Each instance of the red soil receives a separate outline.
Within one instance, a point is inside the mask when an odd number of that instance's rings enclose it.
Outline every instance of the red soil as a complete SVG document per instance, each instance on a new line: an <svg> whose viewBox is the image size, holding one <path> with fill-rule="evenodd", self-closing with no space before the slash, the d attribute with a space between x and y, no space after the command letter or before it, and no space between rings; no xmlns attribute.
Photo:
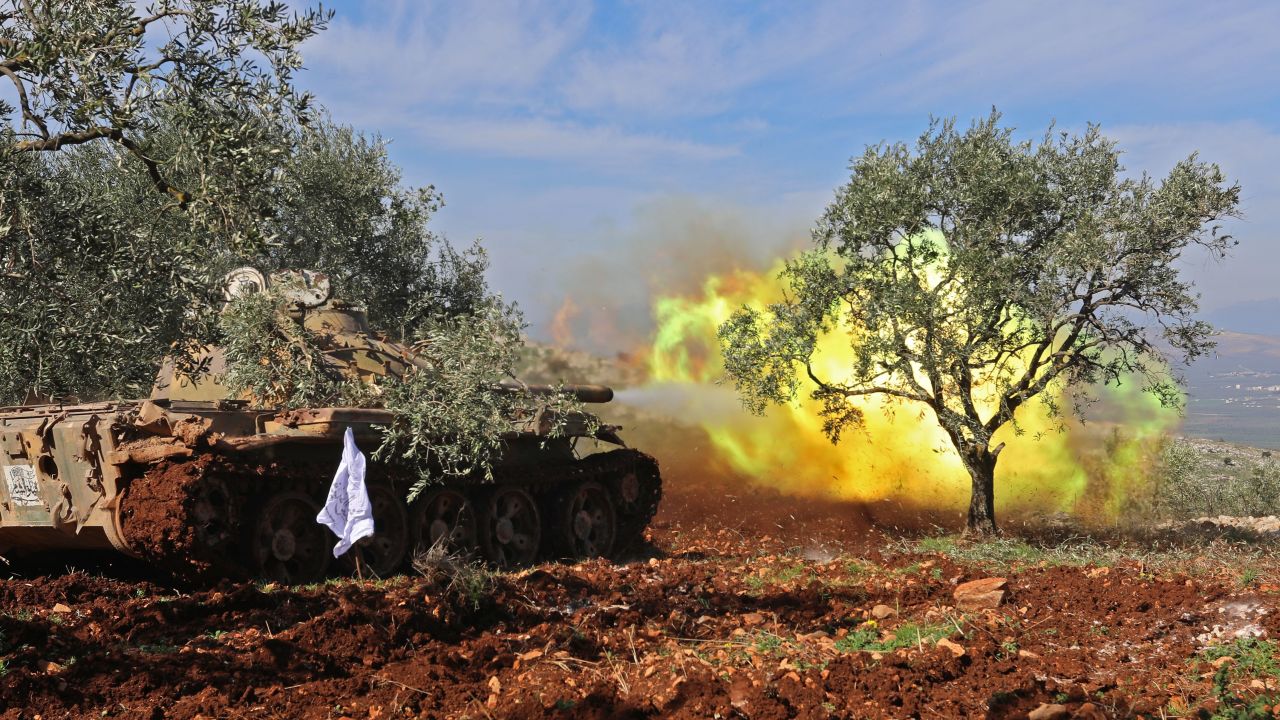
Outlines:
<svg viewBox="0 0 1280 720"><path fill-rule="evenodd" d="M953 608L954 585L992 572L941 556L887 552L891 539L867 520L874 510L782 498L771 493L673 484L651 531L652 551L627 563L554 564L496 578L493 586L474 593L446 581L409 577L381 583L351 581L303 589L229 583L191 593L81 573L0 581L0 717L277 718L806 717L1024 717L1043 703L1062 703L1074 718L1155 716L1162 708L1212 696L1196 637L1232 616L1231 602L1269 635L1280 631L1276 595L1258 590L1243 591L1225 574L1190 577L1129 562L1108 569L1041 566L1002 568L1010 592L1001 608L963 615ZM849 636L883 642L911 634L910 625L942 631L963 655L922 638L891 651L863 652ZM874 625L867 622L877 604L894 610Z"/></svg>

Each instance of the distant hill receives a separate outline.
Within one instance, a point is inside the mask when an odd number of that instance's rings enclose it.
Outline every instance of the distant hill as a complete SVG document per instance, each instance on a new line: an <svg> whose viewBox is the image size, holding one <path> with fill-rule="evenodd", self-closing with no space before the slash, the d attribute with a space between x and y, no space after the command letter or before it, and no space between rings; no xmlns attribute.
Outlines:
<svg viewBox="0 0 1280 720"><path fill-rule="evenodd" d="M1223 330L1216 338L1218 346L1214 355L1198 360L1192 367L1188 375L1218 374L1236 371L1250 371L1264 373L1280 373L1280 331L1274 335L1256 334Z"/></svg>
<svg viewBox="0 0 1280 720"><path fill-rule="evenodd" d="M1215 354L1200 360L1185 370L1189 403L1182 427L1182 433L1193 437L1212 438L1263 448L1280 449L1280 336L1224 331L1217 336L1218 346Z"/></svg>
<svg viewBox="0 0 1280 720"><path fill-rule="evenodd" d="M1256 335L1280 337L1280 298L1272 298L1264 300L1238 303L1205 314L1205 319L1216 327L1226 331Z"/></svg>

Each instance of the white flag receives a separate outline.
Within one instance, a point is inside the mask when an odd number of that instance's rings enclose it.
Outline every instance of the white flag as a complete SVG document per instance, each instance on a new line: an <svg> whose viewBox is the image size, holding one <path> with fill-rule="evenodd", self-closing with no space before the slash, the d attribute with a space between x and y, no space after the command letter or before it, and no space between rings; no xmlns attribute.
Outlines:
<svg viewBox="0 0 1280 720"><path fill-rule="evenodd" d="M342 460L333 480L326 502L316 519L319 523L327 526L340 538L332 551L335 558L343 554L356 542L375 533L371 506L365 482L366 466L365 458L356 445L352 431L349 426L345 433Z"/></svg>

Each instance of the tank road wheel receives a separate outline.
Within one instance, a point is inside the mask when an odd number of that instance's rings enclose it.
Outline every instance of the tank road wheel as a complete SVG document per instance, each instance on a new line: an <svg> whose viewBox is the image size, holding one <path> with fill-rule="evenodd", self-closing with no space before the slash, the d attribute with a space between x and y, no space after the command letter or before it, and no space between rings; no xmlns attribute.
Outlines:
<svg viewBox="0 0 1280 720"><path fill-rule="evenodd" d="M328 528L315 522L320 506L308 496L299 492L285 491L270 496L259 512L252 531L250 547L253 572L259 578L289 585L305 584L315 582L323 578L331 556L333 537Z"/></svg>
<svg viewBox="0 0 1280 720"><path fill-rule="evenodd" d="M226 550L235 545L238 524L236 499L222 479L205 475L194 487L189 514L194 526L195 538L205 549L224 555L233 555Z"/></svg>
<svg viewBox="0 0 1280 720"><path fill-rule="evenodd" d="M623 552L642 540L644 530L656 513L661 497L661 481L656 462L651 457L632 450L620 450L610 454L624 461L623 469L609 480L608 484L617 501L618 534L614 547Z"/></svg>
<svg viewBox="0 0 1280 720"><path fill-rule="evenodd" d="M343 557L345 568L354 572L354 553L359 552L363 565L377 577L388 577L399 569L409 550L411 535L407 508L397 492L386 484L369 484L368 491L375 527L375 534L361 540Z"/></svg>
<svg viewBox="0 0 1280 720"><path fill-rule="evenodd" d="M447 554L472 554L477 548L477 526L474 508L464 494L455 489L441 488L427 492L411 509L415 551L425 551L440 542Z"/></svg>
<svg viewBox="0 0 1280 720"><path fill-rule="evenodd" d="M535 501L526 490L518 487L500 487L489 494L484 505L480 534L482 549L487 559L499 567L505 569L531 564L537 557L541 534L540 518Z"/></svg>
<svg viewBox="0 0 1280 720"><path fill-rule="evenodd" d="M617 516L609 491L599 483L588 481L579 484L566 495L561 507L558 532L563 552L571 558L580 559L607 556L612 552L617 534Z"/></svg>

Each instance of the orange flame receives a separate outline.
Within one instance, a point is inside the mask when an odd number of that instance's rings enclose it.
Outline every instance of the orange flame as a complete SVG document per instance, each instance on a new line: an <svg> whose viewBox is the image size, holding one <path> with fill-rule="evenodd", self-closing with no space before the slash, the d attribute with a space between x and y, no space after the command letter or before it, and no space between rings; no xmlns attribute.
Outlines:
<svg viewBox="0 0 1280 720"><path fill-rule="evenodd" d="M563 302L554 315L550 328L553 341L557 347L568 349L574 345L574 335L571 323L581 314L581 308L576 304L571 296L566 295Z"/></svg>

